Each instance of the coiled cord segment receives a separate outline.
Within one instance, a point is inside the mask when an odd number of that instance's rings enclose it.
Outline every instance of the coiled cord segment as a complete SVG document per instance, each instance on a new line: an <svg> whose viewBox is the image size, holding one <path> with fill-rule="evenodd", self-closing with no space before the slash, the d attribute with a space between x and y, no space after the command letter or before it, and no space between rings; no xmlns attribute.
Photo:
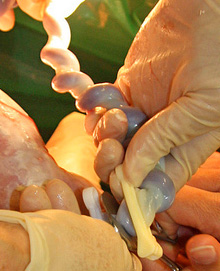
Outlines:
<svg viewBox="0 0 220 271"><path fill-rule="evenodd" d="M62 93L69 92L76 100L76 107L82 112L89 112L97 107L102 107L108 110L114 108L118 108L125 112L128 119L128 135L126 138L126 144L128 144L128 138L131 139L131 134L133 135L142 124L147 120L147 116L137 108L130 107L121 93L113 84L108 83L94 84L93 80L87 75L80 71L80 65L76 56L68 49L70 42L70 28L65 18L56 13L52 3L46 7L43 19L43 25L48 35L48 39L47 43L42 50L40 55L42 62L50 66L54 69L56 74L52 80L52 88L57 92Z"/></svg>

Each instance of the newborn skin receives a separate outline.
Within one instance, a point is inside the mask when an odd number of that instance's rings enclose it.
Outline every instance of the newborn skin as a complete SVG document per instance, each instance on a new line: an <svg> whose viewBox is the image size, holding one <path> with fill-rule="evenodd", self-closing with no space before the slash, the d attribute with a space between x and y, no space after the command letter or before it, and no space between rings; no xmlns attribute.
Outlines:
<svg viewBox="0 0 220 271"><path fill-rule="evenodd" d="M75 194L81 207L81 211L86 212L82 198L82 190L87 187L92 185L84 178L66 171L58 166L54 160L49 154L33 120L13 101L2 91L0 93L0 121L1 125L0 130L0 157L1 161L0 168L0 209L11 209L18 210L18 203L20 192L24 187L32 185L40 186L49 180L54 179L58 179L63 181L68 184Z"/></svg>

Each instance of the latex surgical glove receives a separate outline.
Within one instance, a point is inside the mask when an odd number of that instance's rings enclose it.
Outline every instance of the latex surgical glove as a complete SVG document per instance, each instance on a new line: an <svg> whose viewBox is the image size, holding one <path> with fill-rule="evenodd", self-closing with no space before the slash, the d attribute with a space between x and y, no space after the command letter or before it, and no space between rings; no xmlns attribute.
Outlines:
<svg viewBox="0 0 220 271"><path fill-rule="evenodd" d="M119 71L116 83L131 106L138 107L150 118L138 131L132 139L126 151L123 162L123 170L127 180L135 186L139 186L145 177L155 166L161 157L165 157L165 171L174 182L177 191L189 180L199 167L220 145L220 66L219 62L220 48L219 31L220 17L220 2L216 0L197 0L193 1L187 0L161 0L145 20L133 42L125 60L125 64ZM109 138L101 137L95 167L101 179L108 179L111 171L121 162L115 162L114 156L123 157L123 147L111 148L112 141L110 135ZM110 133L112 125L105 126L106 121L105 114L95 128L95 134L101 134L103 130ZM102 146L110 152L102 151Z"/></svg>
<svg viewBox="0 0 220 271"><path fill-rule="evenodd" d="M21 213L12 211L0 210L0 249L1 261L0 265L1 269L7 265L7 270L28 271L28 270L57 271L63 270L67 271L74 270L83 271L95 270L99 271L104 270L127 270L137 271L141 269L141 265L136 256L130 254L125 243L115 231L108 223L85 216L82 216L71 212L60 210L45 210L32 213Z"/></svg>
<svg viewBox="0 0 220 271"><path fill-rule="evenodd" d="M80 215L80 209L83 210L82 206L78 205L77 199L74 193L67 184L62 181L54 179L47 182L41 187L35 185L31 185L25 188L21 193L19 201L20 212L4 211L0 215L0 221L6 221L5 225L0 222L0 256L4 254L3 260L0 264L0 270L3 266L7 266L7 270L32 270L66 270L89 270L93 269L98 270L142 270L141 264L137 257L133 255L128 251L127 247L118 234L114 230L114 228L105 222L88 217ZM58 127L49 144L51 148L61 144L71 142L73 143L73 139L78 140L76 133L69 133L73 136L69 142L68 137L63 138L63 129L70 119L72 124L82 124L83 120L80 114L71 114L61 122L61 126ZM60 152L54 150L57 158L61 164L63 159L68 159L69 152L64 150ZM77 168L85 166L88 162L91 155L88 153L83 163L79 163ZM85 146L95 146L90 142L85 140ZM72 169L75 165L74 158L69 158L73 164ZM77 134L81 134L79 127ZM2 233L5 237L1 239ZM39 250L43 253L39 255ZM6 253L5 247L8 248Z"/></svg>
<svg viewBox="0 0 220 271"><path fill-rule="evenodd" d="M173 239L177 238L177 244L174 246L166 243L162 243L164 253L174 260L181 260L180 255L183 256L182 250L188 255L188 261L185 261L184 265L190 268L182 270L218 270L220 267L220 242L219 244L220 236L219 223L220 219L219 215L220 191L219 187L220 181L219 177L220 169L220 153L216 152L203 164L189 182L188 185L186 185L178 192L175 200L170 209L163 213L157 214L156 218L159 223L165 232ZM150 270L157 265L157 271L166 270L162 263L160 261L153 263L143 259L143 269Z"/></svg>

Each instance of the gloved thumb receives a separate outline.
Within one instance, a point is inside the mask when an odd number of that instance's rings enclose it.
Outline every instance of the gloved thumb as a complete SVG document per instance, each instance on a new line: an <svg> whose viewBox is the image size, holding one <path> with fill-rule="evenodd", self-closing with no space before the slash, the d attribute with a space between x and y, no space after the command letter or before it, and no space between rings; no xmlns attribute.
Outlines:
<svg viewBox="0 0 220 271"><path fill-rule="evenodd" d="M219 147L220 143L219 137L220 133L220 112L218 112L218 105L217 98L218 90L204 90L197 93L191 94L192 98L186 97L182 97L163 110L148 121L141 127L132 139L127 149L123 165L124 173L128 180L136 186L140 185L145 177L154 167L161 157L165 156L165 171L173 180L177 190L179 190L206 159ZM207 104L213 105L208 107Z"/></svg>

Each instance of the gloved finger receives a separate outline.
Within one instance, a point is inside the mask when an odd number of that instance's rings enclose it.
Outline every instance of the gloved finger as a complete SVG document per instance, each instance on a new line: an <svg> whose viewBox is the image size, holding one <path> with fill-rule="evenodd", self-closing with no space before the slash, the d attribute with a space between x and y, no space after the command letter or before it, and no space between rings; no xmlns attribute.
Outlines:
<svg viewBox="0 0 220 271"><path fill-rule="evenodd" d="M94 161L94 168L97 174L103 182L108 182L109 176L111 172L117 165L121 164L124 158L124 149L122 145L115 139L108 138L101 141L97 150L97 154Z"/></svg>
<svg viewBox="0 0 220 271"><path fill-rule="evenodd" d="M122 187L119 179L118 179L116 174L115 171L112 171L109 176L109 185L112 193L115 198L118 202L121 202L124 196L123 193Z"/></svg>
<svg viewBox="0 0 220 271"><path fill-rule="evenodd" d="M26 188L23 191L20 197L20 205L19 203L20 211L23 212L32 212L40 210L49 209L53 208L52 207L50 200L47 194L44 189L38 186L34 185L31 185Z"/></svg>
<svg viewBox="0 0 220 271"><path fill-rule="evenodd" d="M192 175L196 172L200 165L204 163L207 158L218 148L219 144L220 133L220 129L215 129L206 134L199 136L194 138L188 142L180 146L176 147L171 150L169 155L165 157L165 171L170 177L173 181L177 192L186 182L186 181L190 179Z"/></svg>
<svg viewBox="0 0 220 271"><path fill-rule="evenodd" d="M196 229L203 233L210 234L217 238L220 238L219 225L220 215L219 205L220 207L220 193L215 193L203 190L185 185L176 195L175 201L171 207L165 213L157 214L156 218L159 223L168 235L174 238L178 235L178 225L188 226Z"/></svg>
<svg viewBox="0 0 220 271"><path fill-rule="evenodd" d="M99 107L97 107L92 110L86 113L84 124L86 132L90 135L92 135L97 124L100 119L107 111L105 108Z"/></svg>
<svg viewBox="0 0 220 271"><path fill-rule="evenodd" d="M117 140L122 143L126 136L128 128L128 123L127 118L125 113L119 109L110 109L112 110L108 110L98 122L94 131L93 136L95 142L97 146L103 139L109 138L113 138Z"/></svg>
<svg viewBox="0 0 220 271"><path fill-rule="evenodd" d="M189 179L191 175L195 172L197 168L218 146L218 131L214 130L208 134L206 134L191 140L191 141L177 148L173 148L170 155L165 158L166 164L166 173L173 179L177 192L185 181L185 180ZM98 162L99 160L104 163L99 167L101 168L105 163L103 159L105 157L106 159L108 155L108 151L102 151L102 159L97 159L96 167L98 168ZM206 142L209 142L209 144L214 146L214 150L207 148ZM112 165L112 168L108 168L108 173L105 178L109 176L110 171L114 169ZM200 153L200 149L203 149L202 156ZM212 173L216 176L215 172ZM111 182L115 184L115 181ZM215 183L218 184L218 182Z"/></svg>
<svg viewBox="0 0 220 271"><path fill-rule="evenodd" d="M197 235L191 238L188 242L186 246L186 252L190 261L192 266L186 268L182 270L184 271L215 271L220 269L220 243L213 237L209 235L203 234L199 235Z"/></svg>
<svg viewBox="0 0 220 271"><path fill-rule="evenodd" d="M127 149L123 166L124 173L127 179L136 186L140 185L144 178L154 167L160 158L170 153L171 150L176 147L188 142L194 138L217 128L220 127L220 119L219 100L216 95L220 96L219 90L207 91L200 91L201 93L197 95L195 93L187 94L187 97L182 97L152 118L140 128L131 141ZM207 153L209 150L209 155L217 149L216 144L217 141L219 147L219 139L216 138L215 142L206 145ZM211 104L213 105L207 108L207 104ZM207 95L212 98L208 101ZM200 112L204 113L202 117ZM186 178L183 182L187 182ZM191 168L192 164L188 166Z"/></svg>
<svg viewBox="0 0 220 271"><path fill-rule="evenodd" d="M76 198L73 192L69 186L65 183L60 180L55 179L50 181L45 185L45 190L50 200L53 209L67 210L70 211L80 214L80 209Z"/></svg>

